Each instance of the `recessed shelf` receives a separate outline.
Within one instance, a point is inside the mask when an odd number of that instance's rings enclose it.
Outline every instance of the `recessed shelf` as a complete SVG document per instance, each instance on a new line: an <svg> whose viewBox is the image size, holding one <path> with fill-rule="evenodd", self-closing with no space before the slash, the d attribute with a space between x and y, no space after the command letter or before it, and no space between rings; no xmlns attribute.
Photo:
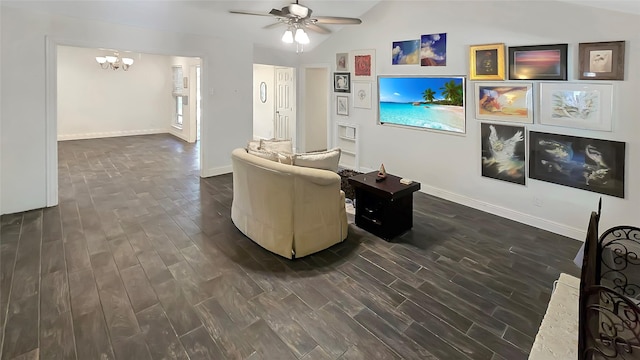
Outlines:
<svg viewBox="0 0 640 360"><path fill-rule="evenodd" d="M342 154L339 165L343 167L350 168L354 170L359 170L358 141L359 132L358 125L346 123L336 122L335 142L335 146L341 148Z"/></svg>

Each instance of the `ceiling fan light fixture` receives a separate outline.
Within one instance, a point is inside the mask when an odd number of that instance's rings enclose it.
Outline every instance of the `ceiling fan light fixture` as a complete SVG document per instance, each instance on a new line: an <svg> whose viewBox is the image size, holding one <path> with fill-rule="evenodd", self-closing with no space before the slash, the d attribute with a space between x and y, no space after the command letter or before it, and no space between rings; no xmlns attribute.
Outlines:
<svg viewBox="0 0 640 360"><path fill-rule="evenodd" d="M293 33L291 29L287 29L283 35L281 40L285 43L289 44L293 43L294 39Z"/></svg>
<svg viewBox="0 0 640 360"><path fill-rule="evenodd" d="M289 4L288 9L289 13L301 18L306 18L309 14L309 9L306 7L296 3L294 4Z"/></svg>
<svg viewBox="0 0 640 360"><path fill-rule="evenodd" d="M296 30L295 37L295 41L300 44L309 44L310 40L308 36L305 31L301 28L299 28Z"/></svg>

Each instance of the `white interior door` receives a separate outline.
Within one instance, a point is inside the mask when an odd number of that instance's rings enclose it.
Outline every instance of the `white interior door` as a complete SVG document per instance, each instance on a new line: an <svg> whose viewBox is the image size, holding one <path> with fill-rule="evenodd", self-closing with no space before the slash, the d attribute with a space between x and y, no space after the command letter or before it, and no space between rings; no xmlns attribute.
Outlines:
<svg viewBox="0 0 640 360"><path fill-rule="evenodd" d="M276 101L274 123L274 137L277 139L290 139L294 140L295 134L296 111L295 106L296 102L295 95L295 73L293 68L275 68L276 85Z"/></svg>

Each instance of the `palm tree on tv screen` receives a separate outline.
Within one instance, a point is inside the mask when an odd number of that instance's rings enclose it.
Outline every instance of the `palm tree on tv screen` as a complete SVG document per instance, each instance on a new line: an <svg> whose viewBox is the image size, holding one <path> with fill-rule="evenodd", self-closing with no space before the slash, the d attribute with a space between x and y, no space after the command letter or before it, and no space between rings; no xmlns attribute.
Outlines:
<svg viewBox="0 0 640 360"><path fill-rule="evenodd" d="M433 102L434 98L434 96L437 94L431 89L429 88L425 90L422 95L425 101L430 103Z"/></svg>
<svg viewBox="0 0 640 360"><path fill-rule="evenodd" d="M451 105L462 106L463 102L463 93L462 84L456 85L455 80L450 81L445 83L444 87L441 87L440 90L442 90L442 94L447 101L448 104Z"/></svg>

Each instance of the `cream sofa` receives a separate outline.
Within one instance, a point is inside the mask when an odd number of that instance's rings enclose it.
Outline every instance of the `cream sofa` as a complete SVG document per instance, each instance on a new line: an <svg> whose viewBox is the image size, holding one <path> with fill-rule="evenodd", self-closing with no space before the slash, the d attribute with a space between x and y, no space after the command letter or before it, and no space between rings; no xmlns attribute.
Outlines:
<svg viewBox="0 0 640 360"><path fill-rule="evenodd" d="M341 183L340 176L333 171L284 164L247 153L247 149L239 148L232 151L233 179L233 197L231 213L232 221L241 232L258 244L268 250L289 259L302 257L323 250L346 239L348 229L344 193L340 189Z"/></svg>

